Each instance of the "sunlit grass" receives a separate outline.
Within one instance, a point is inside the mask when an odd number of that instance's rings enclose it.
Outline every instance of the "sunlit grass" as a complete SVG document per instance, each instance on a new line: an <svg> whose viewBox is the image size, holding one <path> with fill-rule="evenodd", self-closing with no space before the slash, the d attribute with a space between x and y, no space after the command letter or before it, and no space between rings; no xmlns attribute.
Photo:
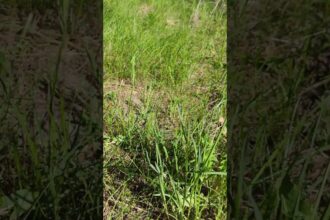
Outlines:
<svg viewBox="0 0 330 220"><path fill-rule="evenodd" d="M178 219L226 219L226 131L225 127L226 101L226 15L224 3L215 1L200 2L180 1L132 1L106 0L104 4L104 121L105 161L104 165L105 201L104 208L108 219L125 216L150 218L163 217ZM130 200L125 205L125 199Z"/></svg>

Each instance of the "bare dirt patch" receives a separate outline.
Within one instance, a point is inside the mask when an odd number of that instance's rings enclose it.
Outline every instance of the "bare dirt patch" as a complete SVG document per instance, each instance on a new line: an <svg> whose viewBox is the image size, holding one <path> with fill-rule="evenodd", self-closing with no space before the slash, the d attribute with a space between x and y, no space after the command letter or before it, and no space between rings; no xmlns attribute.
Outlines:
<svg viewBox="0 0 330 220"><path fill-rule="evenodd" d="M114 81L107 82L105 83L104 88L104 95L109 98L110 98L110 102L107 102L105 107L107 108L111 108L115 107L117 108L121 108L125 114L127 114L129 110L130 106L131 106L138 109L142 107L143 105L143 97L144 89L143 84L140 84L133 86L129 81L125 80L112 80Z"/></svg>
<svg viewBox="0 0 330 220"><path fill-rule="evenodd" d="M138 13L143 16L143 17L148 15L154 11L154 7L152 5L146 4L142 4L139 8L139 9Z"/></svg>

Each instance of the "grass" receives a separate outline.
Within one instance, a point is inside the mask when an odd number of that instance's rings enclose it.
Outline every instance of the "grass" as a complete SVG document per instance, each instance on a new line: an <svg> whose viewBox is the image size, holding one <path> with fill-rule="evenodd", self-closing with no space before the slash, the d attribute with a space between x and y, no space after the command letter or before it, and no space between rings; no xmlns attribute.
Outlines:
<svg viewBox="0 0 330 220"><path fill-rule="evenodd" d="M226 119L226 4L222 1L180 1L104 0L104 7L104 169L104 218L109 219L136 218L155 219L226 219Z"/></svg>
<svg viewBox="0 0 330 220"><path fill-rule="evenodd" d="M100 147L102 139L102 119L97 117L102 112L100 99L95 88L88 83L84 84L85 76L90 76L90 80L100 81L97 71L89 61L94 61L95 57L86 53L91 53L91 49L80 44L72 43L73 33L72 20L82 20L87 25L93 18L84 19L73 13L68 13L73 7L64 0L52 4L48 1L23 1L12 2L12 6L4 7L0 14L1 23L0 30L5 34L1 36L2 45L0 53L0 96L1 104L0 109L1 119L0 134L1 140L0 149L1 159L0 168L1 172L0 185L0 219L93 219L98 216L102 218L102 171ZM77 71L77 67L84 63L84 70ZM85 99L85 104L81 104L80 99ZM92 151L87 148L91 146L96 148ZM88 90L87 97L91 97L92 101L85 98ZM90 32L86 33L82 30L84 34L92 36ZM68 75L73 76L66 82ZM69 61L70 65L65 64Z"/></svg>
<svg viewBox="0 0 330 220"><path fill-rule="evenodd" d="M330 7L327 1L264 1L259 5L249 1L228 1L231 14L229 28L230 63L228 73L229 93L227 97L226 30L227 13L224 1L203 0L104 0L104 165L104 210L101 214L101 173L100 162L89 158L80 160L90 143L100 141L100 118L93 118L94 103L83 113L77 111L75 103L94 93L93 88L79 84L79 93L59 92L61 74L74 76L75 71L62 71L61 65L68 55L85 54L84 58L73 56L73 66L99 88L102 81L91 52L82 41L74 37L93 16L83 19L86 1L47 1L32 0L28 1L5 1L0 10L1 47L0 56L0 161L0 219L16 219L92 219L103 214L106 219L225 219L227 212L227 183L229 191L229 219L329 219L329 124L329 41L328 28ZM227 135L229 142L230 176L227 181ZM96 36L95 23L88 26L89 33ZM227 100L230 106L228 114L229 135L226 128ZM19 10L9 11L9 2ZM43 102L35 102L36 96ZM57 62L46 62L46 58Z"/></svg>
<svg viewBox="0 0 330 220"><path fill-rule="evenodd" d="M232 1L229 7L229 47L228 84L230 88L228 96L229 109L228 114L228 137L230 173L229 184L230 218L235 219L329 219L330 210L329 205L329 104L329 58L328 54L329 48L329 2L323 1L299 1L295 2L281 1L260 1L256 4L246 4Z"/></svg>

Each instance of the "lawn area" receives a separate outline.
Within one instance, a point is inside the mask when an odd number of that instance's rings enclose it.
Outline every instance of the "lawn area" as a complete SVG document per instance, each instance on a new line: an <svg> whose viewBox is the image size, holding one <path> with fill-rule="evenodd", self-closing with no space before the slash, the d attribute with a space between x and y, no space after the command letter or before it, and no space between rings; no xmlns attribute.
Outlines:
<svg viewBox="0 0 330 220"><path fill-rule="evenodd" d="M226 6L224 1L212 0L205 1L173 0L104 0L104 101L103 105L104 129L104 219L225 219L227 204L226 192L227 170L226 147L226 41Z"/></svg>

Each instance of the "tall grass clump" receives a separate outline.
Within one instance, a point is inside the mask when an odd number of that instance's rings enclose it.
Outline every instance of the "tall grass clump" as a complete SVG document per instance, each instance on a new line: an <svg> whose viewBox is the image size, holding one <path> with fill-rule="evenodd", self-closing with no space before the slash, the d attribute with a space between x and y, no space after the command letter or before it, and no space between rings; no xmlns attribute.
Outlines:
<svg viewBox="0 0 330 220"><path fill-rule="evenodd" d="M106 123L113 126L107 132L113 142L119 147L137 155L136 164L139 169L140 173L138 173L150 186L154 196L159 198L161 202L157 204L164 209L166 215L179 219L191 218L196 219L201 219L206 216L224 216L226 187L226 181L225 144L224 140L225 136L225 124L218 125L219 115L224 111L225 101L216 105L213 110L201 117L194 119L178 105L173 105L171 115L178 118L178 126L169 134L159 123L151 106L148 106L140 112L140 116L131 111L127 117L116 110L107 114ZM141 123L145 126L140 127Z"/></svg>

